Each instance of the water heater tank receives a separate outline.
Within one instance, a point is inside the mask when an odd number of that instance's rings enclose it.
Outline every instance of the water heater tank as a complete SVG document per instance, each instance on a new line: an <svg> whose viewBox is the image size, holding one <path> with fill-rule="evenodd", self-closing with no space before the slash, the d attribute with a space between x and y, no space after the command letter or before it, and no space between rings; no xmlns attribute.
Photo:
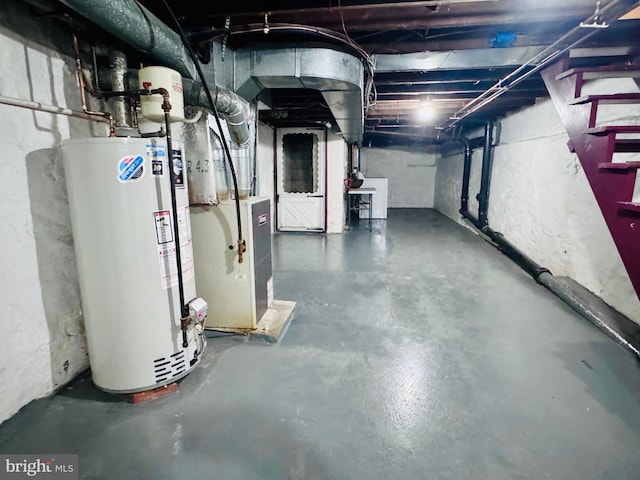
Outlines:
<svg viewBox="0 0 640 480"><path fill-rule="evenodd" d="M185 120L182 80L180 74L176 71L165 67L155 66L141 68L139 71L139 87L151 90L159 88L163 88L169 92L170 102L172 107L170 111L169 118L171 122L180 122ZM159 123L164 123L165 119L165 113L162 107L163 103L163 96L160 94L144 95L140 97L141 111L143 116L152 121Z"/></svg>
<svg viewBox="0 0 640 480"><path fill-rule="evenodd" d="M171 383L184 376L197 364L203 349L203 339L191 324L187 331L188 346L183 347L176 255L176 240L180 242L185 301L190 301L196 297L188 196L179 148L174 150L176 181L171 186L166 147L163 139L123 138L93 138L64 141L62 146L86 333L93 383L103 390L118 393L128 393L146 390ZM179 239L174 238L171 187L176 189Z"/></svg>

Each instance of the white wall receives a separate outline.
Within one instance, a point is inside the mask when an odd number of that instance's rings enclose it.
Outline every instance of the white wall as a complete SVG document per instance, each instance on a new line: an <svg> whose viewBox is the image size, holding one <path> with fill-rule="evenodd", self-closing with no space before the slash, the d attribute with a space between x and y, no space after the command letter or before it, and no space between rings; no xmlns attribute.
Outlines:
<svg viewBox="0 0 640 480"><path fill-rule="evenodd" d="M3 187L0 191L0 263L3 273L0 280L0 422L6 419L31 400L48 394L88 367L82 322L82 315L63 169L58 150L61 140L74 136L85 136L90 133L89 122L0 104L0 142L3 146L0 169ZM6 66L0 73L0 95L80 110L72 60L4 28L0 28L0 64ZM37 36L37 24L21 30ZM12 11L9 18L16 21L21 13ZM104 128L98 127L96 131L105 132Z"/></svg>
<svg viewBox="0 0 640 480"><path fill-rule="evenodd" d="M345 220L344 185L344 180L347 174L347 158L348 148L342 137L329 131L327 138L327 233L340 233L344 232Z"/></svg>
<svg viewBox="0 0 640 480"><path fill-rule="evenodd" d="M389 178L389 184L388 208L432 208L434 204L434 199L436 168L436 153L386 148L365 148L361 149L360 167L364 177Z"/></svg>
<svg viewBox="0 0 640 480"><path fill-rule="evenodd" d="M259 121L257 131L256 163L257 165L257 195L271 198L271 219L272 231L275 231L275 221L274 166L274 130L269 126Z"/></svg>
<svg viewBox="0 0 640 480"><path fill-rule="evenodd" d="M567 145L568 137L551 101L545 100L505 119L502 123L502 132L499 145L494 149L489 211L489 224L537 262L551 270L555 275L571 277L640 324L640 304L576 155L569 152ZM462 156L439 158L436 185L435 207L447 215L463 223L458 213L462 171ZM617 123L638 122L638 110L627 106L603 111L602 122ZM609 81L593 83L590 91L613 92L638 90L632 81ZM470 194L470 211L477 215L477 203L475 197L479 184L479 170L482 152L478 150L473 157L474 167L471 182L473 188Z"/></svg>

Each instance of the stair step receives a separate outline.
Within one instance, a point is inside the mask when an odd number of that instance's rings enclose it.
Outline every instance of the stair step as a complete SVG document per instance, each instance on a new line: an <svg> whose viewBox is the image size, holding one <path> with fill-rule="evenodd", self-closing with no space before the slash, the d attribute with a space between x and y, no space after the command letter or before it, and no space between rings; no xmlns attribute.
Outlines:
<svg viewBox="0 0 640 480"><path fill-rule="evenodd" d="M614 151L618 153L627 153L640 152L640 138L634 138L630 139L616 139L615 147ZM629 163L635 163L634 161Z"/></svg>
<svg viewBox="0 0 640 480"><path fill-rule="evenodd" d="M598 166L600 169L622 171L627 171L635 169L640 169L640 161L635 162L626 162L610 163L612 162L606 163L599 163Z"/></svg>
<svg viewBox="0 0 640 480"><path fill-rule="evenodd" d="M568 56L572 59L584 58L601 59L604 57L628 57L634 55L637 49L636 45L630 44L630 45L598 47L579 47L571 49Z"/></svg>
<svg viewBox="0 0 640 480"><path fill-rule="evenodd" d="M620 209L623 210L640 213L640 203L628 202L619 202L617 203Z"/></svg>
<svg viewBox="0 0 640 480"><path fill-rule="evenodd" d="M589 134L598 136L602 136L614 133L616 134L619 133L625 134L626 133L640 133L640 125L611 125L609 126L604 126L589 128L584 131L585 134Z"/></svg>
<svg viewBox="0 0 640 480"><path fill-rule="evenodd" d="M616 104L623 104L640 103L640 92L636 92L632 93L606 94L604 95L588 95L577 98L570 102L569 105L577 105L595 102L600 102Z"/></svg>
<svg viewBox="0 0 640 480"><path fill-rule="evenodd" d="M561 73L556 76L556 80L560 80L575 75L581 75L583 80L589 80L603 78L640 77L640 67L634 65L632 66L611 66L589 67L582 67L572 68Z"/></svg>

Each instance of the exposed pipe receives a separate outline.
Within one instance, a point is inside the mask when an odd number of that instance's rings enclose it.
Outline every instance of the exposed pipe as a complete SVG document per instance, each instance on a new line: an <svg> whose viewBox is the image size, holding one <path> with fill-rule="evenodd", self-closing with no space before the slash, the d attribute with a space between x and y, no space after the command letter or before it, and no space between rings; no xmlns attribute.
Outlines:
<svg viewBox="0 0 640 480"><path fill-rule="evenodd" d="M478 220L470 214L468 210L469 190L471 167L471 161L472 149L469 141L460 131L457 135L454 131L454 135L443 143L460 143L463 147L463 174L460 198L460 203L461 207L458 212L464 217L472 221L473 224L477 226Z"/></svg>
<svg viewBox="0 0 640 480"><path fill-rule="evenodd" d="M127 71L127 57L123 52L115 50L111 50L108 55L110 66L110 76L112 89L118 91L126 91L129 89L126 75ZM116 128L121 127L131 128L131 124L129 118L130 107L128 98L121 96L111 98L111 107L114 115L114 119Z"/></svg>
<svg viewBox="0 0 640 480"><path fill-rule="evenodd" d="M495 231L487 225L479 228L481 232L489 238L496 246L502 252L536 280L537 282L539 277L542 273L551 273L547 268L541 266L521 251L514 245L506 239L502 233Z"/></svg>
<svg viewBox="0 0 640 480"><path fill-rule="evenodd" d="M536 280L551 291L578 313L616 342L640 358L640 351L636 346L632 344L622 335L603 320L599 312L579 297L575 295L575 292L566 284L557 280L550 272L542 272Z"/></svg>
<svg viewBox="0 0 640 480"><path fill-rule="evenodd" d="M328 10L337 12L354 10L371 9L413 7L437 7L443 5L478 3L492 3L496 0L440 0L406 1L398 2L387 2L359 4L350 5L348 4L343 5L339 3L328 7L322 7L304 8L305 13L321 13ZM277 10L277 14L291 14L300 13L300 8L296 9L289 9Z"/></svg>
<svg viewBox="0 0 640 480"><path fill-rule="evenodd" d="M198 68L180 36L139 3L134 0L111 0L107 2L100 0L60 0L60 2L112 34L129 46L155 59L160 63L176 70L186 79L195 79ZM235 93L216 87L215 103L214 107L228 119L229 129L235 131L232 135L243 143L248 141L248 128L245 134L246 120L243 109L237 106L242 104L240 99ZM196 105L211 108L208 103Z"/></svg>
<svg viewBox="0 0 640 480"><path fill-rule="evenodd" d="M109 129L110 131L109 136L115 136L115 126L113 116L107 112L101 112L89 111L86 100L84 78L77 37L74 33L72 38L75 57L76 69L76 73L79 85L80 95L83 112L89 116L102 117L107 119L109 123Z"/></svg>
<svg viewBox="0 0 640 480"><path fill-rule="evenodd" d="M548 269L540 265L507 240L502 233L495 231L489 226L487 217L485 212L483 223L480 219L476 219L468 210L468 194L471 158L471 150L466 140L465 151L465 164L463 170L463 183L460 212L463 217L467 219L483 234L483 238L497 248L527 273L538 283L544 286L578 313L616 342L640 358L640 351L623 336L604 321L596 310L586 303L568 286L554 277ZM490 162L485 161L491 158L492 144L489 140L487 148L487 141L491 137L486 135L483 147L483 165L481 182L489 188L489 182L486 176L491 176ZM451 138L451 141L459 141L465 144L464 137ZM484 168L485 164L489 167Z"/></svg>
<svg viewBox="0 0 640 480"><path fill-rule="evenodd" d="M242 146L250 142L250 133L244 112L243 100L232 91L212 85L208 85L219 113L226 117L230 135L235 143ZM185 106L192 106L212 110L203 83L194 79L182 78L183 94ZM102 67L97 74L100 85L108 89L116 90L112 84L110 70ZM136 91L139 87L137 70L129 69L127 73L127 81L131 89ZM95 94L101 96L100 91Z"/></svg>
<svg viewBox="0 0 640 480"><path fill-rule="evenodd" d="M209 90L212 94L213 103L218 112L226 117L229 132L234 142L240 146L245 145L250 141L250 134L246 119L243 103L239 96L228 90L214 86L208 85ZM192 105L206 108L210 108L210 103L204 83L195 80L183 79L183 93L186 105Z"/></svg>
<svg viewBox="0 0 640 480"><path fill-rule="evenodd" d="M471 160L472 150L469 142L467 138L461 135L451 139L450 142L460 142L463 146L463 153L464 157L463 166L463 176L460 200L461 207L460 212L461 214L468 211L469 185L471 166ZM476 221L474 218L474 225Z"/></svg>
<svg viewBox="0 0 640 480"><path fill-rule="evenodd" d="M233 163L231 153L223 131L217 107L210 90L205 82L204 74L193 50L190 46L180 23L166 0L163 0L163 4L176 26L179 32L179 37L184 47L195 65L198 75L203 85L210 106L213 110L214 116L219 132L229 169L232 177L235 196L236 217L238 232L237 249L238 247L238 259L239 263L243 263L243 256L247 249L246 243L243 238L241 217L240 202L237 177Z"/></svg>
<svg viewBox="0 0 640 480"><path fill-rule="evenodd" d="M179 35L162 22L153 14L138 2L134 0L110 0L106 2L102 0L58 0L63 4L95 23L131 47L150 56L163 65L169 66L188 78L194 78L195 72L194 64L181 42Z"/></svg>
<svg viewBox="0 0 640 480"><path fill-rule="evenodd" d="M38 111L68 116L103 123L109 123L108 119L104 117L97 117L83 112L71 110L67 108L44 104L39 102L29 101L4 96L0 96L0 104L8 105Z"/></svg>
<svg viewBox="0 0 640 480"><path fill-rule="evenodd" d="M181 325L183 344L184 349L188 347L187 327L189 323L189 308L186 304L184 292L184 283L182 267L179 220L177 211L176 178L176 173L174 169L174 164L170 118L171 105L169 92L163 88L158 88L147 92L148 95L160 93L163 97L163 103L162 108L164 112L168 163L168 167L170 174L170 184L173 225L173 233L175 241L177 274L179 299L180 303Z"/></svg>
<svg viewBox="0 0 640 480"><path fill-rule="evenodd" d="M445 122L437 127L441 129L447 129L453 127L462 120L485 106L527 78L544 68L566 52L598 33L599 29L589 29L587 33L574 40L571 38L586 29L582 25L591 24L599 22L612 23L639 2L627 0L612 0L609 4L597 11L578 25L508 75L499 80L495 84L480 95L466 104L456 112ZM534 68L528 70L533 64Z"/></svg>
<svg viewBox="0 0 640 480"><path fill-rule="evenodd" d="M493 130L494 124L489 120L485 125L483 150L482 167L480 192L477 197L478 203L478 220L481 228L488 225L488 217L489 195L492 164L492 156Z"/></svg>

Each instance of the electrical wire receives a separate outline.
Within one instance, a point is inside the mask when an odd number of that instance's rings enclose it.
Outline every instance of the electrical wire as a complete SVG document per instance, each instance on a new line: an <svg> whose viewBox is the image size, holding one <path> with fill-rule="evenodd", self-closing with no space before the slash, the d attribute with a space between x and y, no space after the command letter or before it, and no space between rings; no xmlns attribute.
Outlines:
<svg viewBox="0 0 640 480"><path fill-rule="evenodd" d="M338 0L339 13L342 27L343 31L345 36L351 40L347 32L345 25L344 17L342 9L341 0Z"/></svg>
<svg viewBox="0 0 640 480"><path fill-rule="evenodd" d="M197 342L198 346L196 350L196 355L199 357L203 356L206 351L208 345L207 338L203 329L203 331L197 334Z"/></svg>
<svg viewBox="0 0 640 480"><path fill-rule="evenodd" d="M238 246L239 262L242 263L242 256L246 248L242 233L239 192L236 172L234 167L228 142L223 130L220 116L207 83L199 61L189 42L183 29L179 21L166 0L161 0L167 11L175 24L184 46L188 53L196 69L206 95L212 109L221 138L224 151L227 159L228 165L232 178L235 197L236 211L236 216L238 231Z"/></svg>
<svg viewBox="0 0 640 480"><path fill-rule="evenodd" d="M524 80L537 72L568 51L595 35L600 30L592 30L584 35L576 35L583 29L585 24L601 21L614 21L629 8L627 0L612 0L606 7L599 9L592 15L544 49L528 61L503 78L477 97L466 104L445 122L436 128L441 129L449 129L465 118L474 113ZM580 38L574 39L575 35ZM533 65L532 69L528 70Z"/></svg>

